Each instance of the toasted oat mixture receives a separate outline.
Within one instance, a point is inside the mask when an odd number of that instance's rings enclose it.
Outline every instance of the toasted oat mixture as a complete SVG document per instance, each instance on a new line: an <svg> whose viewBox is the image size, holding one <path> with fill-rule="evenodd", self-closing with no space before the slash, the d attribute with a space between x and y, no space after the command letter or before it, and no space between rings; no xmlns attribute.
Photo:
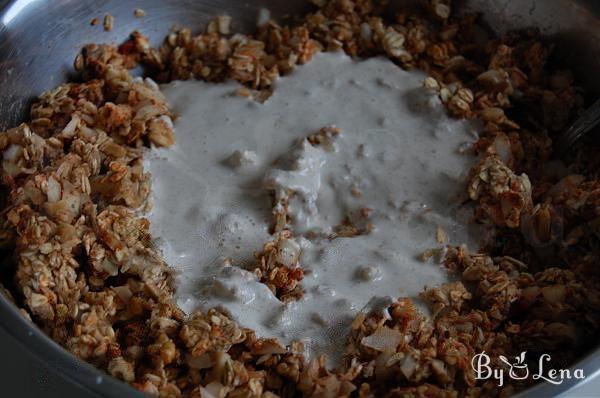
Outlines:
<svg viewBox="0 0 600 398"><path fill-rule="evenodd" d="M475 380L470 365L472 355L485 350L493 359L526 350L530 353L549 353L554 360L569 363L589 347L598 330L600 299L598 275L600 208L597 145L590 141L579 145L564 165L552 160L551 138L571 121L583 107L583 91L575 86L573 75L552 58L552 45L530 30L496 38L483 32L476 15L453 19L447 2L431 0L428 9L399 13L392 22L380 18L381 4L365 0L319 0L317 10L287 27L268 21L255 36L229 35L229 22L219 18L206 33L194 36L186 28L169 35L161 48L153 49L139 32L118 48L105 45L88 45L74 63L84 83L67 83L41 95L32 107L30 121L0 134L4 194L0 240L13 261L2 263L2 273L10 275L6 286L24 313L67 350L143 391L160 397L241 397L310 396L407 397L506 396L526 386L513 381L499 390L493 381ZM147 220L140 216L150 192L149 179L141 164L144 146L170 146L175 142L169 110L155 83L130 77L128 70L140 62L150 67L157 81L198 78L213 82L231 78L248 85L248 95L267 96L274 79L309 61L316 52L338 49L359 57L385 54L403 68L421 68L431 75L425 85L436 90L453 117L482 119L485 125L473 150L481 156L465 189L477 208L475 217L495 233L484 253L469 253L461 247L449 247L444 264L460 276L462 280L422 292L434 313L431 319L420 314L409 299L400 298L387 307L388 318L380 312L360 313L351 326L346 367L333 372L322 357L304 364L299 343L286 347L273 340L258 339L253 331L241 328L217 310L186 315L174 304L170 271L153 245ZM265 247L258 268L288 272L269 255L286 239L283 234Z"/></svg>

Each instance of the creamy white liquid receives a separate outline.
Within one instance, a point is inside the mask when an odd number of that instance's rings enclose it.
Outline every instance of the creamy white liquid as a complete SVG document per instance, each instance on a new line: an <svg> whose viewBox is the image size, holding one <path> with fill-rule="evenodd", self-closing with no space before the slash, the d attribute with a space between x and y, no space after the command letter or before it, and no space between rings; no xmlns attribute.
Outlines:
<svg viewBox="0 0 600 398"><path fill-rule="evenodd" d="M161 87L176 115L176 143L173 148L153 151L146 159L147 170L152 173L154 207L150 215L154 237L159 237L166 261L177 271L177 302L186 312L218 306L227 310L242 326L254 329L261 337L277 337L285 343L303 339L310 353L325 353L336 364L342 354L351 321L358 312L401 296L416 298L423 287L437 285L450 279L446 271L437 263L421 261L420 256L426 249L441 246L436 240L436 229L441 225L453 243L476 245L476 235L468 228L470 211L459 206L462 181L475 159L459 152L463 145L474 140L474 124L449 119L435 94L422 87L423 73L404 71L383 57L357 62L340 53L325 53L278 81L273 96L263 104L235 95L238 83L210 84L197 81L174 82ZM304 299L284 305L254 275L238 267L253 263L254 255L271 237L267 231L273 215L268 189L279 191L291 187L296 193L290 202L291 226L302 249L301 264L305 270ZM349 238L327 239L334 226L347 216L360 224L359 209L372 208L368 221L375 228L371 233ZM311 145L301 139L329 124L342 129L335 141L333 152Z"/></svg>

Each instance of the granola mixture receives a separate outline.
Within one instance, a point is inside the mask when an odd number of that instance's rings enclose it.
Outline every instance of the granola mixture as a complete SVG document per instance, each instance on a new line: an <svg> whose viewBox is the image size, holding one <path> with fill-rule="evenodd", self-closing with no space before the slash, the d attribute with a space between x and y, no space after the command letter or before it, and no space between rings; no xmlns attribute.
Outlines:
<svg viewBox="0 0 600 398"><path fill-rule="evenodd" d="M553 359L569 363L588 348L598 330L600 299L598 275L600 202L596 143L582 142L562 165L552 159L552 137L569 123L583 107L583 95L572 74L553 58L552 45L532 30L495 37L483 32L477 14L455 19L448 1L428 0L426 10L399 12L393 21L380 17L382 3L365 0L318 0L318 9L289 27L265 22L255 36L229 35L228 22L222 20L197 37L185 28L168 36L163 46L155 50L139 32L118 48L105 45L88 45L74 63L84 79L83 83L67 83L41 95L32 107L30 121L0 134L4 194L0 241L14 261L2 264L2 273L12 275L6 286L25 314L70 352L151 395L166 397L245 397L308 396L409 397L506 396L526 386L515 382L498 389L493 381L475 380L470 367L471 355L485 350L493 357L527 351L551 354ZM460 118L479 118L485 122L474 150L482 159L473 169L466 189L481 223L494 228L494 237L482 253L470 253L460 247L449 247L444 264L462 280L422 292L434 314L430 320L419 313L410 299L398 298L383 312L360 313L351 326L346 367L332 372L321 357L304 364L299 343L286 347L241 328L217 310L186 315L173 304L172 277L150 239L148 221L138 215L150 195L149 177L142 168L143 146L170 146L174 141L170 112L157 86L150 80L133 79L127 70L140 62L149 67L156 81L194 78L218 82L230 77L247 85L249 95L267 95L275 78L310 60L316 52L340 49L355 57L385 54L403 68L421 68L431 76L424 84L437 91L451 115ZM262 255L268 268L268 246Z"/></svg>

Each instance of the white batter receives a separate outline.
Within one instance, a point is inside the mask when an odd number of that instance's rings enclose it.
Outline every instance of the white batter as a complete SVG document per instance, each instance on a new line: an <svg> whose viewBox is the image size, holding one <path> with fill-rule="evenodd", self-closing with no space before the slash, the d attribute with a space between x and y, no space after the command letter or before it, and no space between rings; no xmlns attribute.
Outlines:
<svg viewBox="0 0 600 398"><path fill-rule="evenodd" d="M197 81L174 82L161 87L176 115L176 143L174 148L155 150L147 157L146 166L153 177L154 208L150 216L154 236L159 237L166 260L177 272L177 302L186 312L220 306L242 325L254 329L260 336L280 338L284 344L296 339L304 340L310 353L326 353L334 364L341 358L350 322L359 311L401 296L416 297L425 285L439 285L450 277L438 263L424 263L419 256L427 249L440 246L435 237L438 225L446 231L451 242L476 244L476 235L467 228L470 211L459 206L462 180L475 160L458 149L475 139L473 124L448 118L436 95L421 87L425 76L420 72L406 72L382 57L359 62L337 53L324 53L277 82L274 95L263 104L235 95L238 83L210 84ZM238 267L253 263L253 254L272 238L268 233L273 211L268 192L293 190L296 194L290 202L291 226L301 250L301 264L305 270L304 299L284 305L250 273ZM347 216L358 225L372 223L373 232L350 238L326 239L338 223ZM330 124L342 129L332 148L314 147L302 138ZM362 207L370 209L368 220L360 216Z"/></svg>

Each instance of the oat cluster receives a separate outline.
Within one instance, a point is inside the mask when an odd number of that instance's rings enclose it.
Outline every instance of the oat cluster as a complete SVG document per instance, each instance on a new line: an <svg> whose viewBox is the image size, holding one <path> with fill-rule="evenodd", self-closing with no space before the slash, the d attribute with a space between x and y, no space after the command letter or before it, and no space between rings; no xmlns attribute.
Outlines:
<svg viewBox="0 0 600 398"><path fill-rule="evenodd" d="M401 10L390 20L382 17L387 1L357 0L314 0L316 10L284 25L269 20L252 36L231 33L229 17L217 17L204 33L194 36L188 28L169 34L161 48L152 48L145 37L136 31L122 46L87 45L74 62L84 82L64 84L43 94L32 104L29 121L0 134L2 205L0 216L0 245L10 259L0 266L10 276L2 290L44 331L73 354L150 395L164 397L483 397L508 396L529 383L512 381L499 390L493 381L476 380L469 363L473 354L485 351L493 358L521 352L548 353L564 367L590 346L599 329L600 187L594 142L585 143L574 150L566 165L552 160L552 135L564 129L583 107L583 94L570 71L561 68L553 55L553 45L532 30L497 37L484 29L477 14L453 18L450 1L424 0L421 8ZM481 253L470 253L461 247L447 246L444 265L459 276L459 281L425 289L421 295L433 311L431 317L420 314L409 299L399 298L381 310L359 313L349 330L344 366L329 370L323 357L304 362L302 344L283 345L272 339L261 339L220 312L185 314L175 305L169 269L154 246L144 214L151 187L141 159L146 147L168 147L175 142L171 114L157 85L150 79L133 78L128 70L141 62L156 82L194 78L217 82L232 78L246 85L244 94L266 99L275 80L320 52L340 49L355 57L385 55L403 68L420 68L429 74L424 86L436 91L452 116L482 120L481 138L471 150L482 159L472 170L465 191L476 207L474 219L490 228L490 242ZM286 229L283 211L277 234L258 255L254 272L281 300L300 298L302 274L293 237ZM327 134L316 134L312 144L325 144Z"/></svg>
<svg viewBox="0 0 600 398"><path fill-rule="evenodd" d="M291 232L287 229L276 233L273 241L267 242L264 246L262 251L256 254L256 258L257 262L251 270L256 275L258 279L268 287L278 299L284 302L299 299L303 296L303 290L301 285L301 281L305 275L299 261L301 249L298 243L294 240Z"/></svg>

